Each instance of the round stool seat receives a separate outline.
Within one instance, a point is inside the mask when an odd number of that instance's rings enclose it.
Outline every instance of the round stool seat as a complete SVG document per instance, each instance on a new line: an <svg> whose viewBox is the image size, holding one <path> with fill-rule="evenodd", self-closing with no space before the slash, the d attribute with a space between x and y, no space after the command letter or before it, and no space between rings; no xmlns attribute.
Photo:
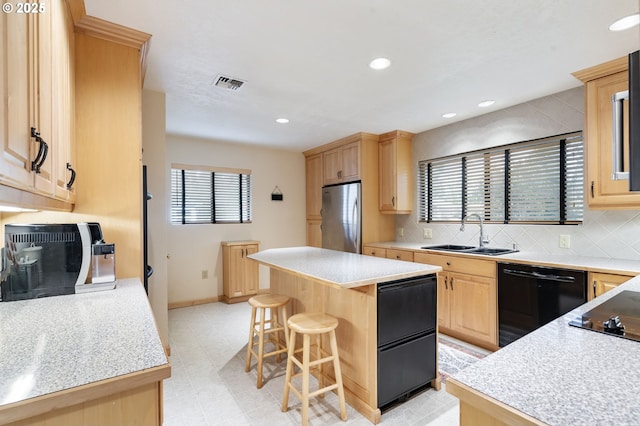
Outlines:
<svg viewBox="0 0 640 426"><path fill-rule="evenodd" d="M276 308L284 305L288 303L289 297L283 295L273 294L262 294L251 297L248 302L252 307L266 309L272 308Z"/></svg>
<svg viewBox="0 0 640 426"><path fill-rule="evenodd" d="M336 329L339 323L335 317L322 313L302 313L291 316L288 320L288 324L289 328L294 330L298 333L305 334L320 334L329 332Z"/></svg>

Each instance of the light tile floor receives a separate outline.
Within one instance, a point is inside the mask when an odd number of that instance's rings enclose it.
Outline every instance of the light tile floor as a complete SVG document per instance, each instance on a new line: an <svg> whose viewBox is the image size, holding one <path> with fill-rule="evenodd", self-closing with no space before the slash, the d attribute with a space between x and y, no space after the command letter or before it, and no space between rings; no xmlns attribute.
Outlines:
<svg viewBox="0 0 640 426"><path fill-rule="evenodd" d="M256 389L256 370L254 361L250 373L245 373L246 346L249 332L250 308L246 303L228 305L223 302L169 310L169 326L171 353L172 377L164 381L164 424L169 426L210 425L295 425L301 424L301 405L294 393L290 395L288 412L284 413L280 410L284 381L284 360L278 365L272 357L265 359L265 383L262 389ZM383 413L381 424L386 425L458 426L458 400L446 392L443 386L439 392L430 388L401 405ZM337 396L330 392L324 399L312 399L309 413L311 425L332 425L336 424L371 425L361 414L348 406L348 420L344 423L340 420Z"/></svg>

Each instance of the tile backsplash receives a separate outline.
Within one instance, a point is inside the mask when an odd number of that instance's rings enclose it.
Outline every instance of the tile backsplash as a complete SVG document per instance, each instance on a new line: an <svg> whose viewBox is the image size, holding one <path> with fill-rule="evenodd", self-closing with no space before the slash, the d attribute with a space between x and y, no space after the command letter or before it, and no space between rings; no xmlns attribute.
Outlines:
<svg viewBox="0 0 640 426"><path fill-rule="evenodd" d="M417 165L420 160L441 157L467 151L550 136L584 129L583 90L581 86L566 91L417 134L414 138L412 152L414 167L413 176L417 176ZM485 224L485 234L490 240L489 246L510 248L514 243L521 251L532 251L546 254L573 255L636 260L640 260L640 205L636 210L589 210L585 207L583 223L579 225L539 225ZM469 222L462 233L459 229L461 224L419 223L415 211L409 215L398 215L395 220L396 240L427 245L442 244L459 244L478 245L479 232L477 222ZM560 248L560 235L570 237L570 248ZM424 227L432 230L432 238L426 240L423 236Z"/></svg>
<svg viewBox="0 0 640 426"><path fill-rule="evenodd" d="M511 248L515 243L519 250L539 252L545 254L574 255L609 258L636 260L640 261L640 210L608 211L599 211L585 210L583 223L579 225L525 225L503 224L484 224L484 231L490 242L488 246L492 247ZM470 221L465 226L465 231L460 231L460 224L416 223L405 216L403 220L396 218L397 241L415 242L426 245L451 244L478 245L479 227L476 222ZM568 235L570 240L570 248L560 248L560 235ZM432 229L432 239L423 238L423 228ZM403 236L399 236L401 227Z"/></svg>

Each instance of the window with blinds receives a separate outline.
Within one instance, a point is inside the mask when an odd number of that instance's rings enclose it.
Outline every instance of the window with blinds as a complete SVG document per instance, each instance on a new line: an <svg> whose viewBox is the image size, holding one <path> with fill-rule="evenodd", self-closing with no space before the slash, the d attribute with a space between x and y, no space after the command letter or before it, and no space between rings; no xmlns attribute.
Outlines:
<svg viewBox="0 0 640 426"><path fill-rule="evenodd" d="M582 222L584 202L584 146L581 132L567 134L538 140L523 142L439 159L420 161L419 166L419 221L434 222L460 221L466 214L479 213L485 221L508 223L557 223L562 224Z"/></svg>
<svg viewBox="0 0 640 426"><path fill-rule="evenodd" d="M236 223L250 223L252 219L251 202L251 170L242 170L172 165L171 174L171 202L170 219L172 224Z"/></svg>

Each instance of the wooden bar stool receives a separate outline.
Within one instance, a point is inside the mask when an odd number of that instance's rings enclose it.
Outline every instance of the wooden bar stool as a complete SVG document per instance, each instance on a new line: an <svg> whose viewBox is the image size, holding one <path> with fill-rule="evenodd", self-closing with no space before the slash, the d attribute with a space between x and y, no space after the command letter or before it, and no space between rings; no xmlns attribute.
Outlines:
<svg viewBox="0 0 640 426"><path fill-rule="evenodd" d="M286 307L289 301L289 297L283 295L271 294L262 294L251 297L248 301L252 308L249 338L247 347L246 366L245 371L250 372L251 358L253 354L257 360L257 388L260 389L263 385L263 359L266 357L276 355L277 362L281 362L281 354L287 352L288 344L287 310ZM265 334L269 336L267 341L274 344L274 350L264 354ZM266 321L265 314L268 308L270 311L270 318ZM257 309L260 309L260 320L256 321ZM284 333L284 339L280 339L280 332ZM253 349L255 345L259 346L257 352ZM279 310L282 310L282 316L279 315ZM258 341L254 342L257 335ZM268 324L270 328L264 328Z"/></svg>
<svg viewBox="0 0 640 426"><path fill-rule="evenodd" d="M308 421L309 398L318 395L323 396L326 391L337 389L340 406L340 416L344 422L347 418L346 407L335 330L338 325L338 319L323 313L302 313L291 316L288 321L290 331L288 355L282 407L282 411L286 412L288 408L289 389L298 396L302 403L302 424L306 426ZM335 375L335 383L324 387L325 377L322 366L326 362L332 362ZM309 393L309 382L311 369L317 377L319 386L317 391ZM322 334L329 333L331 352L327 353L321 347ZM316 335L316 343L315 360L310 360L310 335ZM302 375L302 387L300 391L293 386L291 378ZM303 334L303 345L301 349L295 350L296 333ZM301 373L293 375L293 367L294 363L301 369ZM294 354L302 352L302 362L296 358Z"/></svg>

